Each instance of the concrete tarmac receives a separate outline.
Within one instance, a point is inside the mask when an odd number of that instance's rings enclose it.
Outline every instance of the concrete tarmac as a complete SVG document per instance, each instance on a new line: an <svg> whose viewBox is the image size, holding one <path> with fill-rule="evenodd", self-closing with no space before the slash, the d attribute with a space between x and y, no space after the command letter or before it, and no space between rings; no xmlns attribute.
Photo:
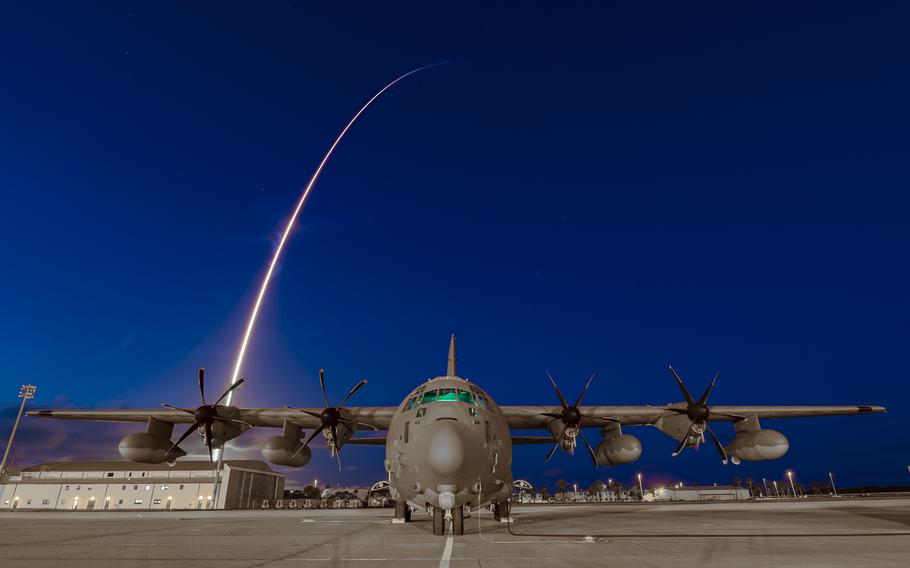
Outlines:
<svg viewBox="0 0 910 568"><path fill-rule="evenodd" d="M139 567L272 567L276 568L339 566L379 568L433 567L574 567L582 566L765 567L905 567L910 565L910 499L844 500L813 502L705 503L692 504L536 505L514 506L511 525L495 523L489 511L476 512L467 520L465 537L433 537L430 519L420 511L413 515L414 522L402 525L389 523L390 510L130 512L30 512L0 513L0 568Z"/></svg>

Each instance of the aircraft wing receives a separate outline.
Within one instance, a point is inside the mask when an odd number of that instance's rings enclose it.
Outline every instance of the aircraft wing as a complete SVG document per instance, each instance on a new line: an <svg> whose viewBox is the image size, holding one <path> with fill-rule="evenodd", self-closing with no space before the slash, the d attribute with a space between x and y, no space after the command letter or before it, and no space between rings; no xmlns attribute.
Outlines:
<svg viewBox="0 0 910 568"><path fill-rule="evenodd" d="M163 409L123 409L111 410L97 409L35 410L26 412L28 416L69 420L81 420L119 422L146 422L151 418L168 423L193 423L193 416L184 412L161 408ZM287 408L238 408L238 419L255 427L282 427L286 419L303 428L314 428L320 425L319 419L300 411L302 410L312 412L318 415L323 409L321 407L293 409ZM345 410L350 412L363 429L386 430L398 407L377 407L346 407Z"/></svg>
<svg viewBox="0 0 910 568"><path fill-rule="evenodd" d="M857 405L859 406L711 406L711 412L747 418L754 416L760 418L788 418L849 415L886 412L883 406ZM578 408L582 415L582 427L596 427L616 423L624 425L646 425L653 424L663 417L679 416L662 406L582 406ZM501 409L512 429L544 429L554 419L543 413L558 413L563 409L555 406L502 406ZM727 417L711 416L710 421L736 421Z"/></svg>

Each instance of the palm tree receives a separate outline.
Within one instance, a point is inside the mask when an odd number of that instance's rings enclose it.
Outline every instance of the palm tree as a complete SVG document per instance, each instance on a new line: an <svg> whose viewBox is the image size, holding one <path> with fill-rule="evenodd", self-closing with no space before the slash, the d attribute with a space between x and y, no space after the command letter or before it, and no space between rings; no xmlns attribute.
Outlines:
<svg viewBox="0 0 910 568"><path fill-rule="evenodd" d="M562 500L565 501L566 499L566 490L568 483L565 479L559 479L556 483L556 487L562 495Z"/></svg>

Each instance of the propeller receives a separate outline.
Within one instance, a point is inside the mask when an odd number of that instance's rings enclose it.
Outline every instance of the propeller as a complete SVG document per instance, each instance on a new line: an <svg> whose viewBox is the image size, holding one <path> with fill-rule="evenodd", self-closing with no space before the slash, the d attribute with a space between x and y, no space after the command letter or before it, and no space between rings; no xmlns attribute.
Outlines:
<svg viewBox="0 0 910 568"><path fill-rule="evenodd" d="M719 370L715 375L709 386L698 400L693 399L680 377L672 366L668 365L670 371L674 377L686 401L686 408L680 408L667 407L668 411L687 416L691 422L688 431L672 455L678 456L686 446L691 436L698 435L703 441L704 431L708 433L721 458L722 463L726 464L728 460L727 453L708 423L709 418L713 416L738 420L744 418L736 415L714 412L707 404L707 400L718 379Z"/></svg>
<svg viewBox="0 0 910 568"><path fill-rule="evenodd" d="M236 382L230 385L212 405L206 404L205 391L205 369L201 367L198 371L198 383L202 405L193 410L178 408L168 404L162 404L163 407L189 414L194 417L194 422L170 448L168 454L174 451L192 432L200 427L204 429L204 441L209 453L210 461L214 462L213 458L212 435L212 427L215 422L233 424L250 425L245 422L231 418L219 416L218 411L218 405L233 391L244 383L248 379L245 377L241 378Z"/></svg>
<svg viewBox="0 0 910 568"><path fill-rule="evenodd" d="M324 401L324 409L319 413L303 409L288 407L293 410L303 413L320 420L320 424L307 439L295 452L290 459L295 458L319 434L327 430L331 433L332 445L329 449L335 454L340 472L342 468L338 443L337 428L338 424L353 424L353 422L342 415L343 407L350 397L368 383L364 378L353 387L336 407L330 406L326 392L324 373L324 369L319 369L319 376L320 385Z"/></svg>
<svg viewBox="0 0 910 568"><path fill-rule="evenodd" d="M573 404L569 405L565 397L564 397L551 374L547 369L546 374L554 389L559 400L562 410L559 412L548 412L542 413L542 415L561 420L564 425L556 439L556 443L547 455L544 461L549 461L561 444L562 439L567 430L574 429L581 438L595 467L598 465L596 455L593 449L585 437L580 427L583 416L579 408L590 386L597 373L592 373L588 379L584 389Z"/></svg>

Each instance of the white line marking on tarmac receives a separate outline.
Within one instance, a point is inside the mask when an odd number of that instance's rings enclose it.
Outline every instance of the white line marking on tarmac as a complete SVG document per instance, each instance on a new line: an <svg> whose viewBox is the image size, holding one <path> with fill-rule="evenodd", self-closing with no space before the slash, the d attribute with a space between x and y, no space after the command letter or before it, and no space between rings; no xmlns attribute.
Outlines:
<svg viewBox="0 0 910 568"><path fill-rule="evenodd" d="M440 561L439 568L449 568L451 554L453 546L453 537L448 535L442 557Z"/></svg>

